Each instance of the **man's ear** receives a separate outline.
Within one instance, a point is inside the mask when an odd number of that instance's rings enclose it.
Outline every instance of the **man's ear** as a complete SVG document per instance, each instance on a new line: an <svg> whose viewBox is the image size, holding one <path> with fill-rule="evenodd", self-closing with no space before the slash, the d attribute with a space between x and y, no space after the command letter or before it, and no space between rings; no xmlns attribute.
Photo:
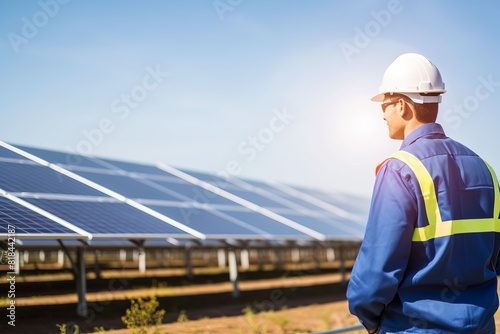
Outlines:
<svg viewBox="0 0 500 334"><path fill-rule="evenodd" d="M402 99L399 100L400 104L400 108L398 111L401 117L406 120L411 120L414 116L414 111L412 107L406 101Z"/></svg>

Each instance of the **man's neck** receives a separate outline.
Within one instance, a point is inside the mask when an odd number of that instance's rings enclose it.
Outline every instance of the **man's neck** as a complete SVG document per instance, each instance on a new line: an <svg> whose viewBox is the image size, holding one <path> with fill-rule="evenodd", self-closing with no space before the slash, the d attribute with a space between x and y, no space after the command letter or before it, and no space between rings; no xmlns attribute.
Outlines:
<svg viewBox="0 0 500 334"><path fill-rule="evenodd" d="M404 129L404 138L405 138L412 132L421 126L425 124L427 124L416 120L417 119L412 119L411 121L407 123L406 127Z"/></svg>

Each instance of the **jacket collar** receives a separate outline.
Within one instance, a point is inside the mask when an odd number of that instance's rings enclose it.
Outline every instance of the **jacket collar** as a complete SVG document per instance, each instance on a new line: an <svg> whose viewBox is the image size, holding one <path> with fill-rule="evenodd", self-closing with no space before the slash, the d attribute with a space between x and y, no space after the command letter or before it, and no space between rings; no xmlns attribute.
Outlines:
<svg viewBox="0 0 500 334"><path fill-rule="evenodd" d="M441 125L437 123L428 123L419 127L412 132L404 139L400 148L401 150L419 139L423 137L438 137L445 138L446 136L443 129Z"/></svg>

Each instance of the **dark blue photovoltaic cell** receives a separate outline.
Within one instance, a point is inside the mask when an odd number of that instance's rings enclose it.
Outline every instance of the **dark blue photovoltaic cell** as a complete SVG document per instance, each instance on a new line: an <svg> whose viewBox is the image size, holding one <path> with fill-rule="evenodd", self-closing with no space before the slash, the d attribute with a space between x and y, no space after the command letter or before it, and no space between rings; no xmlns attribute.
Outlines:
<svg viewBox="0 0 500 334"><path fill-rule="evenodd" d="M341 229L343 229L348 233L353 233L357 236L360 237L364 235L365 227L365 222L363 218L362 220L360 215L355 222L352 217L342 218L333 214L326 215L320 219L334 225Z"/></svg>
<svg viewBox="0 0 500 334"><path fill-rule="evenodd" d="M233 184L221 177L216 176L212 174L205 173L192 171L190 170L181 170L181 171L194 177L200 180L207 182L220 188L224 189L229 186L233 186L231 185Z"/></svg>
<svg viewBox="0 0 500 334"><path fill-rule="evenodd" d="M1 146L0 147L0 157L5 158L9 158L26 160L28 159L24 157L5 148Z"/></svg>
<svg viewBox="0 0 500 334"><path fill-rule="evenodd" d="M100 158L98 159L106 163L106 165L111 165L116 167L112 169L118 169L133 173L150 174L154 175L158 175L168 177L173 177L169 174L152 165L135 163L129 162L119 161L108 159ZM111 168L111 166L108 167Z"/></svg>
<svg viewBox="0 0 500 334"><path fill-rule="evenodd" d="M74 171L79 175L84 177L96 183L122 195L129 198L155 199L181 202L186 200L181 197L157 189L127 176L104 174L89 172Z"/></svg>
<svg viewBox="0 0 500 334"><path fill-rule="evenodd" d="M150 199L172 201L180 202L193 201L205 204L208 203L212 204L235 205L234 202L198 186L178 178L173 182L169 182L156 180L136 178L128 176L104 174L74 170L75 173L118 193L128 198L143 199ZM151 185L151 183L155 184L157 187Z"/></svg>
<svg viewBox="0 0 500 334"><path fill-rule="evenodd" d="M339 208L351 213L356 214L367 217L369 209L370 202L370 198L352 195L345 194L337 195L327 193L322 191L299 187L293 187L293 188Z"/></svg>
<svg viewBox="0 0 500 334"><path fill-rule="evenodd" d="M240 186L216 176L211 175L198 172L184 171L187 173L199 179L209 183L213 185L237 196L260 206L268 208L288 208L287 206L281 203L275 201L271 199L252 191L248 191Z"/></svg>
<svg viewBox="0 0 500 334"><path fill-rule="evenodd" d="M27 199L25 200L63 219L84 230L93 234L152 234L167 235L190 236L187 233L175 227L152 216L124 203L108 202L92 202L61 200Z"/></svg>
<svg viewBox="0 0 500 334"><path fill-rule="evenodd" d="M254 192L251 192L241 188L237 189L226 190L229 192L239 197L258 205L263 207L270 208L276 207L281 208L287 208L287 206L260 195Z"/></svg>
<svg viewBox="0 0 500 334"><path fill-rule="evenodd" d="M102 193L90 187L47 167L38 164L32 163L25 164L5 162L0 162L0 169L1 173L0 182L0 188L8 192L21 192L69 194L78 195L103 196Z"/></svg>
<svg viewBox="0 0 500 334"><path fill-rule="evenodd" d="M194 201L201 203L217 204L228 205L238 205L232 201L203 188L183 180L179 179L182 182L175 182L153 181L157 184L172 190L187 197L188 197Z"/></svg>
<svg viewBox="0 0 500 334"><path fill-rule="evenodd" d="M124 176L118 176L100 175L89 172L74 171L78 174L87 178L129 198L153 199L175 201L195 201L201 203L231 205L235 205L234 202L198 186L170 174L151 165L119 161L107 159L99 159L102 161L129 173L138 173L146 179L146 184L137 180L128 179ZM152 182L159 186L171 190L165 192L147 184L148 182ZM166 179L159 180L159 176Z"/></svg>
<svg viewBox="0 0 500 334"><path fill-rule="evenodd" d="M207 210L197 209L189 209L172 207L154 206L147 206L181 223L209 236L232 236L230 235L239 236L237 235L246 236L260 236L260 234L216 215Z"/></svg>
<svg viewBox="0 0 500 334"><path fill-rule="evenodd" d="M245 182L259 189L265 190L267 192L291 202L292 202L292 205L295 204L307 209L311 210L320 211L324 211L318 206L310 203L295 196L291 195L269 185L262 182L243 180Z"/></svg>
<svg viewBox="0 0 500 334"><path fill-rule="evenodd" d="M24 207L19 204L4 197L0 197L0 235L8 234L8 225L14 226L16 236L23 235L51 234L66 235L78 235L77 233L43 216Z"/></svg>
<svg viewBox="0 0 500 334"><path fill-rule="evenodd" d="M302 237L306 237L307 235L293 228L288 226L268 217L250 210L240 211L233 211L219 210L223 213L245 222L270 234L278 236Z"/></svg>
<svg viewBox="0 0 500 334"><path fill-rule="evenodd" d="M257 188L272 192L274 192L279 191L279 190L266 183L254 180L242 179L241 180Z"/></svg>
<svg viewBox="0 0 500 334"><path fill-rule="evenodd" d="M16 147L48 162L56 164L60 164L76 166L88 167L99 168L104 168L100 165L91 160L91 159L78 154L60 152L31 147L16 145Z"/></svg>
<svg viewBox="0 0 500 334"><path fill-rule="evenodd" d="M300 224L329 237L352 237L363 238L363 233L353 235L353 233L342 228L343 225L345 225L345 221L342 221L338 218L334 218L326 220L321 218L315 217L296 214L283 214L281 215L299 224Z"/></svg>

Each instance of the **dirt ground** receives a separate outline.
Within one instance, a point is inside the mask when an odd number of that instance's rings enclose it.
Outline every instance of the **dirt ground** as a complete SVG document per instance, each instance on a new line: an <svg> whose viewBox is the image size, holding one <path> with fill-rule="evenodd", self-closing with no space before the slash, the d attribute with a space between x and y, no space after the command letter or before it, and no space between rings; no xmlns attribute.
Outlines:
<svg viewBox="0 0 500 334"><path fill-rule="evenodd" d="M345 297L345 284L341 283L341 274L323 271L319 273L303 272L299 275L293 271L274 273L249 273L240 281L240 296L235 298L231 295L232 285L228 283L226 273L220 275L198 276L199 282L176 281L173 277L165 278L160 275L156 278L122 277L115 273L109 275L127 283L126 289L121 287L112 279L98 281L89 280L87 299L90 313L84 318L75 316L76 304L73 282L62 280L58 282L18 282L19 297L16 297L16 328L5 326L5 321L0 321L0 333L40 333L53 334L62 333L55 324L67 324L67 334L74 334L74 324L80 326L79 334L88 333L128 334L133 332L126 329L120 318L129 306L131 298L155 296L160 303L160 309L166 310L162 325L157 328L156 334L290 334L309 333L358 324L357 319L349 314ZM497 327L500 327L500 314L497 313ZM357 330L348 333L365 333L365 331ZM152 327L148 333L155 333Z"/></svg>
<svg viewBox="0 0 500 334"><path fill-rule="evenodd" d="M29 281L16 283L16 290L20 292L16 299L16 328L5 326L5 321L0 322L0 333L61 333L56 324L67 324L67 333L74 334L74 324L79 326L79 334L96 332L117 333L130 333L120 319L130 305L130 299L147 298L154 295L160 303L160 309L167 310L160 333L225 333L230 334L263 333L306 333L323 330L345 324L355 324L356 319L348 315L345 300L345 284L341 284L341 274L324 272L313 274L303 271L284 271L286 272L246 273L239 284L240 295L237 299L232 296L233 286L228 282L226 273L220 275L196 276L201 282L187 282L175 277L140 278L136 277L119 278L116 273L111 273L115 278L100 282L89 280L87 298L89 314L86 318L75 316L77 298L74 292L73 282L67 280L44 282ZM0 308L5 310L5 301L0 301ZM121 288L118 282L122 282L126 287ZM339 305L332 303L339 301Z"/></svg>
<svg viewBox="0 0 500 334"><path fill-rule="evenodd" d="M358 324L357 319L348 313L346 301L340 301L326 304L317 304L278 311L269 311L256 314L247 312L240 316L224 317L210 319L206 318L198 320L192 320L186 321L182 319L173 323L157 327L166 334L265 334L290 334L309 333ZM127 334L132 333L128 330L113 330L105 332L112 334ZM349 332L354 334L366 332L361 330L358 330Z"/></svg>

